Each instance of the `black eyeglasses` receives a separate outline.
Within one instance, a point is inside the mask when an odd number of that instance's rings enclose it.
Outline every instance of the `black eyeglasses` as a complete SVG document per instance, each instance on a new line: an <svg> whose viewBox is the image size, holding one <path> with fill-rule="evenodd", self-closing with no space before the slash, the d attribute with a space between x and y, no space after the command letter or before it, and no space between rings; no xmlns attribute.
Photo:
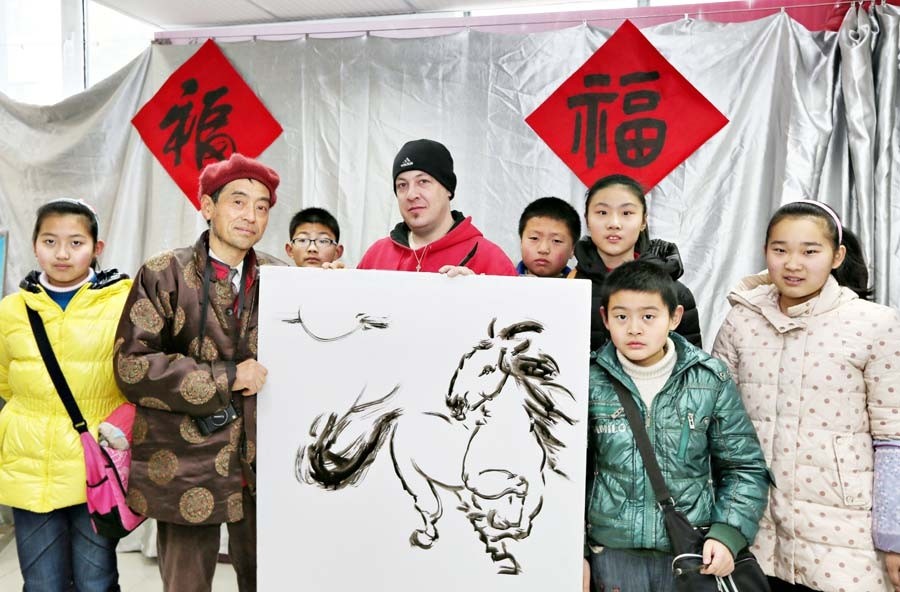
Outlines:
<svg viewBox="0 0 900 592"><path fill-rule="evenodd" d="M291 239L291 244L302 249L307 249L313 242L317 248L323 249L329 246L337 245L337 242L332 239L324 237L315 238L299 237Z"/></svg>

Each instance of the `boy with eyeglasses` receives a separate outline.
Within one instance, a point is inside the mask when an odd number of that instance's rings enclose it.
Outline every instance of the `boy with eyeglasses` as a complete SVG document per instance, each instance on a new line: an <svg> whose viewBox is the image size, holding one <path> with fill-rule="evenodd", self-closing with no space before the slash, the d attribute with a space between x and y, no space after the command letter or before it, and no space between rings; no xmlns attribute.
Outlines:
<svg viewBox="0 0 900 592"><path fill-rule="evenodd" d="M330 263L340 258L343 252L343 246L339 244L340 231L338 223L334 216L326 210L318 207L310 207L297 212L290 221L290 239L285 246L285 251L298 267L321 267L325 263Z"/></svg>

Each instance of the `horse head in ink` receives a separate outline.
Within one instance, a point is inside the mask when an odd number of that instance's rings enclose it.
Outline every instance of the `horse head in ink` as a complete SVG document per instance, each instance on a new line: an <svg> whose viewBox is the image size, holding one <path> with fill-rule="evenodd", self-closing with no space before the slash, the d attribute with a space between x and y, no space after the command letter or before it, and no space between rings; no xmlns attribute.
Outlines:
<svg viewBox="0 0 900 592"><path fill-rule="evenodd" d="M421 413L405 414L391 403L393 393L370 403L356 403L343 415L332 414L326 422L321 415L313 424L310 435L315 440L297 450L296 473L298 480L333 490L358 483L384 442L389 441L394 470L422 520L422 526L412 531L409 538L412 546L429 550L439 538L437 524L443 513L441 490L456 495L456 506L463 511L501 574L517 574L523 571L513 553L513 543L527 538L542 507L546 471L568 478L558 465L558 453L565 445L556 432L561 423L573 425L576 421L561 408L562 403L575 400L571 393L556 381L560 370L555 360L544 352L534 352L533 339L545 329L541 323L532 320L520 321L496 330L494 318L487 328L487 339L480 340L463 355L451 377L441 408ZM339 445L340 432L368 417L366 434Z"/></svg>
<svg viewBox="0 0 900 592"><path fill-rule="evenodd" d="M454 420L465 422L471 414L476 414L475 426L484 425L490 416L490 403L497 399L511 379L516 389L508 389L512 396L519 396L518 403L523 406L531 421L535 434L548 454L548 461L553 471L565 476L557 467L557 451L564 446L554 433L560 421L572 426L575 421L559 407L560 400L575 400L565 387L554 382L560 371L557 362L545 352L532 353L532 338L545 329L538 321L521 321L495 331L495 318L488 325L488 339L479 341L470 351L463 355L451 380L445 402Z"/></svg>
<svg viewBox="0 0 900 592"><path fill-rule="evenodd" d="M451 379L445 402L455 420L465 421L469 412L486 414L486 405L500 394L514 370L516 356L530 348L530 340L526 338L515 339L519 334L530 332L539 333L544 330L542 324L532 321L519 322L504 329L495 335L494 325L497 319L492 319L488 329L488 339L481 340L467 353L463 355Z"/></svg>

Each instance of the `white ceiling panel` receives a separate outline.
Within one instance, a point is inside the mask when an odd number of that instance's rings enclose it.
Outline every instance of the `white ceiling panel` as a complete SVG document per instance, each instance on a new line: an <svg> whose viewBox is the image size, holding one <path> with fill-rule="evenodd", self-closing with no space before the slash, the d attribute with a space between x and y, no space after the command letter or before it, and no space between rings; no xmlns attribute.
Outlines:
<svg viewBox="0 0 900 592"><path fill-rule="evenodd" d="M246 0L217 0L213 1L197 0L98 0L99 3L127 15L164 29L186 26L194 27L272 22L276 22L279 18L260 7L259 3Z"/></svg>
<svg viewBox="0 0 900 592"><path fill-rule="evenodd" d="M288 22L321 19L456 12L469 10L501 8L512 9L540 6L550 12L559 9L570 10L581 7L585 10L602 9L610 0L493 0L151 0L95 0L101 4L164 30L184 28L214 27L231 25ZM636 6L639 0L633 0Z"/></svg>
<svg viewBox="0 0 900 592"><path fill-rule="evenodd" d="M441 11L462 11L480 9L491 9L496 8L541 6L546 8L548 12L553 11L555 7L564 5L568 11L575 5L582 5L584 10L602 9L607 0L584 0L580 2L568 0L564 2L551 0L529 0L514 1L492 0L410 0L416 6L418 11L424 12ZM637 1L633 0L632 5L637 6Z"/></svg>
<svg viewBox="0 0 900 592"><path fill-rule="evenodd" d="M256 4L277 17L281 21L291 21L326 18L366 17L387 15L408 14L417 12L416 7L406 0L316 0L299 2L295 0L253 0Z"/></svg>

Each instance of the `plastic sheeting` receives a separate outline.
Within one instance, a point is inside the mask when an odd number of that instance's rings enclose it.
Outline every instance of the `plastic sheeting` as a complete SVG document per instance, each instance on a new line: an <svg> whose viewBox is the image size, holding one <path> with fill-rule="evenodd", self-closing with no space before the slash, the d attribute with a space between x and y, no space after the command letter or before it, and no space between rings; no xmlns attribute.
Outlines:
<svg viewBox="0 0 900 592"><path fill-rule="evenodd" d="M732 121L651 191L649 202L651 235L678 243L685 263L684 281L696 293L706 342L710 344L727 309L726 293L741 277L764 268L762 241L768 217L780 204L809 196L834 206L864 241L879 301L900 307L900 118L897 113L900 10L882 4L867 12L851 8L839 32L810 32L784 14L744 23L723 24L684 20L642 30L649 40ZM284 133L260 158L279 172L284 180L261 249L282 256L292 213L313 204L329 208L339 219L350 266L400 218L392 192L391 165L396 150L407 140L426 136L444 142L453 153L459 182L453 206L474 217L477 226L518 261L517 219L527 202L544 195L562 196L583 212L584 187L524 122L524 118L607 39L611 31L583 27L529 34L464 32L442 37L407 39L364 37L222 44L222 50L283 126ZM35 263L30 242L35 208L58 196L82 197L97 205L107 246L102 263L133 273L144 259L162 250L191 243L206 225L140 140L129 120L171 73L196 50L196 46L154 45L120 72L91 89L52 107L17 104L0 95L0 225L11 230L6 285L8 292Z"/></svg>

